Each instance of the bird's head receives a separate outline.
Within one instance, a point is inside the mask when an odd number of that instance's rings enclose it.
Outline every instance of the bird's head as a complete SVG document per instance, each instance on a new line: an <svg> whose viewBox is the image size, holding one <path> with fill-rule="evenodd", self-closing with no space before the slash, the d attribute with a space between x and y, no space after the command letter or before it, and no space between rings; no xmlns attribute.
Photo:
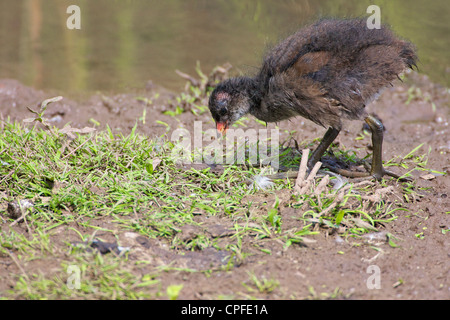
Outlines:
<svg viewBox="0 0 450 320"><path fill-rule="evenodd" d="M244 77L237 78L231 78L219 84L211 94L209 101L209 106L212 116L216 123L216 127L219 132L224 133L235 122L241 118L241 117L250 112L250 108L252 107L252 102L250 90L251 88L253 79Z"/></svg>

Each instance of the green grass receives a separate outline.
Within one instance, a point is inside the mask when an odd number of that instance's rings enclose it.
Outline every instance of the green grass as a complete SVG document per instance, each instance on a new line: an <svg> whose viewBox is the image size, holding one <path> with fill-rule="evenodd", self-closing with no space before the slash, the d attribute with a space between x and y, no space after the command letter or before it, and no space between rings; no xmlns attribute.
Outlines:
<svg viewBox="0 0 450 320"><path fill-rule="evenodd" d="M377 194L377 189L388 188L395 180L384 180L378 184L349 184L341 192L328 188L318 193L314 192L320 178L307 194L293 195L294 181L287 179L278 180L270 190L260 191L249 188L245 182L253 175L261 174L264 169L245 165L229 165L221 172L214 172L209 168L204 169L186 168L177 164L172 152L175 145L163 137L151 140L135 132L135 127L129 135L114 134L109 127L103 131L50 128L43 115L49 99L25 126L8 120L1 123L0 140L0 261L12 265L17 272L4 273L1 280L13 284L11 289L0 291L0 298L49 299L150 299L163 298L176 299L183 294L183 286L176 282L167 284L164 280L167 274L182 272L200 273L207 277L213 272L233 272L234 267L258 252L263 257L271 254L275 245L281 244L284 250L297 250L301 244L313 242L315 235L330 229L338 231L344 237L356 237L378 230L380 226L397 218L397 214L407 210L404 205L422 196L422 191L412 182L402 184L398 196L388 201L383 200L384 194ZM166 245L168 253L181 256L190 252L200 253L209 248L226 253L227 259L223 264L203 267L179 265L176 261L155 263L143 258L129 258L136 252L135 248L121 256L113 254L103 255L72 247L71 241L85 242L95 238L118 239L124 232L131 232ZM389 160L386 165L433 172L426 168L428 154L419 155L419 146L406 155ZM265 295L278 290L280 285L276 278L265 279L249 272L249 280L243 284L252 297L260 293ZM183 113L187 104L196 104L187 109L198 115L206 111L198 99L202 93L192 89L192 95L181 96L176 102L178 107L169 115L176 118ZM28 211L22 223L16 223L7 213L7 203L27 199L34 203L33 209ZM280 151L282 167L297 167L302 157L295 148L285 148ZM208 232L208 218L214 218L232 231L225 239ZM75 290L67 288L69 266L76 266L80 272L81 279L80 288ZM355 151L334 147L335 154L344 161L356 162ZM189 237L181 237L186 226L196 228L196 234ZM219 290L214 296L229 296ZM334 291L329 297L339 296L339 291ZM397 247L390 235L391 247ZM70 241L60 233L72 236ZM236 125L247 126L244 120Z"/></svg>

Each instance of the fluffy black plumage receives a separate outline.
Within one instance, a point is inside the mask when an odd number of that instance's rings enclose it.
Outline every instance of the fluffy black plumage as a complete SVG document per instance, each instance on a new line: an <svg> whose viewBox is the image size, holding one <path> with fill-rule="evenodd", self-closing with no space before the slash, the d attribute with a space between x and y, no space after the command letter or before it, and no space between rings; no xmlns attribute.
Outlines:
<svg viewBox="0 0 450 320"><path fill-rule="evenodd" d="M317 161L342 128L342 119L365 119L373 130L379 131L381 123L366 113L365 106L375 98L381 90L392 83L406 69L416 65L417 58L414 47L411 43L397 38L389 28L383 25L380 29L367 29L366 19L324 19L302 29L287 38L268 52L258 73L253 77L239 77L226 80L217 86L210 96L209 107L219 131L224 131L234 122L244 115L248 113L265 122L277 122L299 115L333 131L321 147L313 153L313 162ZM375 141L382 144L382 134Z"/></svg>

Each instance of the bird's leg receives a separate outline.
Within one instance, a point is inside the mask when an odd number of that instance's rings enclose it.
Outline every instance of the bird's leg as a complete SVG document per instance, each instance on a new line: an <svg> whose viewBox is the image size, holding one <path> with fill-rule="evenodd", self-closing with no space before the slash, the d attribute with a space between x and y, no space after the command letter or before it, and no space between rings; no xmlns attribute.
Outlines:
<svg viewBox="0 0 450 320"><path fill-rule="evenodd" d="M340 131L341 130L331 127L330 127L325 134L321 141L319 145L313 152L308 162L308 166L311 170L314 166L321 158L330 145L335 139L338 135Z"/></svg>
<svg viewBox="0 0 450 320"><path fill-rule="evenodd" d="M368 172L362 172L352 171L332 166L325 163L321 164L325 167L338 174L351 178L356 178L373 177L380 181L384 174L398 179L405 180L411 180L407 177L402 177L391 171L384 169L382 162L382 151L383 133L384 127L380 120L376 119L371 114L364 119L371 129L372 135L373 154L371 167ZM318 162L330 145L339 134L340 130L335 128L330 127L325 134L318 147L313 152L308 162L309 169L313 168L316 162Z"/></svg>
<svg viewBox="0 0 450 320"><path fill-rule="evenodd" d="M308 167L311 171L314 166L321 158L328 148L338 135L341 130L336 128L330 127L325 134L318 146L313 152L308 162ZM323 166L334 172L347 177L353 178L362 177L366 177L370 175L366 172L354 172L329 165L325 163L322 163Z"/></svg>
<svg viewBox="0 0 450 320"><path fill-rule="evenodd" d="M387 175L393 177L397 179L405 180L407 181L412 179L406 177L402 177L391 171L384 169L382 162L382 151L383 135L384 127L380 120L370 114L365 118L365 122L369 125L372 133L372 147L373 149L372 162L370 170L370 175L380 181L384 175Z"/></svg>
<svg viewBox="0 0 450 320"><path fill-rule="evenodd" d="M344 169L326 166L331 170L339 174L352 178L373 177L380 181L384 174L394 175L392 173L384 170L382 163L382 152L383 132L384 128L382 123L378 119L371 115L369 115L364 119L371 129L372 137L373 153L371 166L370 173L366 172L354 172ZM330 139L333 137L331 132L332 128L331 127L326 133L323 141L325 141L327 136L330 135ZM320 148L322 143L321 143L316 150ZM327 146L332 142L330 141Z"/></svg>
<svg viewBox="0 0 450 320"><path fill-rule="evenodd" d="M365 119L365 121L369 126L371 130L372 136L372 149L373 147L372 163L370 171L371 175L379 181L385 173L382 164L382 153L383 133L384 127L380 120L369 114Z"/></svg>
<svg viewBox="0 0 450 320"><path fill-rule="evenodd" d="M319 145L313 152L308 162L308 168L311 169L314 167L315 163L319 161L325 152L338 135L341 130L336 128L330 127L325 134L321 141ZM370 173L366 172L354 172L344 169L338 168L334 166L326 164L327 163L322 163L323 166L334 172L347 177L353 178L368 177Z"/></svg>

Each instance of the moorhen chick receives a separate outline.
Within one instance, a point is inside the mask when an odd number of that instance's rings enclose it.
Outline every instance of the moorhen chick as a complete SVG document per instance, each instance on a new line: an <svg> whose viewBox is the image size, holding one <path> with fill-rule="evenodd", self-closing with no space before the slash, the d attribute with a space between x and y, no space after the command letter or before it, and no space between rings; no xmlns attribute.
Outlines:
<svg viewBox="0 0 450 320"><path fill-rule="evenodd" d="M292 117L301 116L328 129L319 145L312 154L308 162L310 169L320 159L342 128L342 119L364 119L370 128L372 134L373 154L370 173L354 173L347 176L372 176L378 180L386 174L399 178L395 174L384 169L382 163L383 125L380 120L366 112L365 106L377 97L382 89L390 85L406 69L416 65L417 58L414 46L409 42L399 39L385 25L378 29L368 29L365 19L324 19L302 29L287 38L268 52L258 73L253 77L243 77L231 78L217 85L209 98L209 107L219 132L224 133L230 125L248 113L265 122L278 122Z"/></svg>

